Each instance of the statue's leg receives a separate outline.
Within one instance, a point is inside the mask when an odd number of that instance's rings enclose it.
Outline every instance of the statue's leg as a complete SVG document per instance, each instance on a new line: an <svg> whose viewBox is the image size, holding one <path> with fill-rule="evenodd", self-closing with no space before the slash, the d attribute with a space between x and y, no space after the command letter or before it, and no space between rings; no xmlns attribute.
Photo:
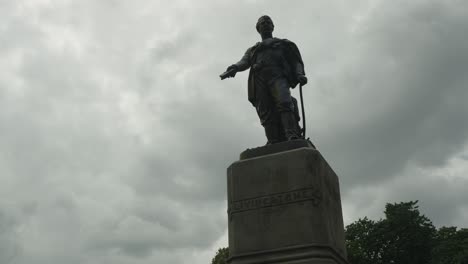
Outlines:
<svg viewBox="0 0 468 264"><path fill-rule="evenodd" d="M278 112L277 112L269 91L269 87L264 82L256 83L256 110L259 117L261 123L265 130L265 134L267 138L267 145L276 143L281 142L286 140L282 126L280 116Z"/></svg>
<svg viewBox="0 0 468 264"><path fill-rule="evenodd" d="M299 139L301 137L300 130L298 127L298 121L296 118L294 111L294 105L293 100L290 93L289 84L285 78L279 78L274 81L270 87L270 92L274 108L279 114L280 120L286 139L289 140Z"/></svg>
<svg viewBox="0 0 468 264"><path fill-rule="evenodd" d="M285 141L284 135L280 125L277 121L276 123L267 123L263 125L263 126L265 130L265 134L267 138L267 145L278 143L284 141Z"/></svg>

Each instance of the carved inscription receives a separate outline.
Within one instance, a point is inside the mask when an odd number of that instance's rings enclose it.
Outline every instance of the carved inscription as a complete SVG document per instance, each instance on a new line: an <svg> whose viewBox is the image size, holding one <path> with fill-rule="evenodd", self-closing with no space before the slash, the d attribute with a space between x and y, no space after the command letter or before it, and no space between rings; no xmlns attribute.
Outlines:
<svg viewBox="0 0 468 264"><path fill-rule="evenodd" d="M228 210L229 215L245 211L254 210L262 208L277 206L293 203L308 201L312 201L314 206L318 206L322 199L322 196L319 190L315 188L304 188L281 193L247 199L235 201L230 202Z"/></svg>

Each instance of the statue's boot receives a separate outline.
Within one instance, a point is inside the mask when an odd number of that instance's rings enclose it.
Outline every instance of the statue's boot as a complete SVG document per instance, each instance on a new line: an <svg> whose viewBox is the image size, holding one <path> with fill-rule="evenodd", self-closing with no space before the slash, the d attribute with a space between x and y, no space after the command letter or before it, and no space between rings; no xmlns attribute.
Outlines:
<svg viewBox="0 0 468 264"><path fill-rule="evenodd" d="M288 141L297 139L301 138L301 133L299 129L298 131L298 122L295 117L293 112L287 111L281 113L281 120L284 131L285 136Z"/></svg>
<svg viewBox="0 0 468 264"><path fill-rule="evenodd" d="M265 134L267 138L267 145L278 143L286 140L284 137L283 131L281 131L281 127L278 123L272 122L263 125L265 130Z"/></svg>

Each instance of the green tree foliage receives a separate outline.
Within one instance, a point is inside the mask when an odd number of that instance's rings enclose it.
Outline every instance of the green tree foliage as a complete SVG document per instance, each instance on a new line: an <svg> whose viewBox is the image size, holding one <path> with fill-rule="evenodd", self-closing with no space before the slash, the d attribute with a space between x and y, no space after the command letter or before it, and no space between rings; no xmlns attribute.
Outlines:
<svg viewBox="0 0 468 264"><path fill-rule="evenodd" d="M464 228L459 230L455 227L443 227L438 230L435 238L436 244L432 251L432 257L431 264L468 264L468 229Z"/></svg>
<svg viewBox="0 0 468 264"><path fill-rule="evenodd" d="M429 219L420 213L417 205L417 201L410 201L401 203L387 204L385 208L385 218L378 221L373 221L366 218L360 219L346 227L346 242L348 253L348 258L351 264L387 264L391 263L400 264L468 264L468 229L461 229L457 231L457 227L443 227L437 230Z"/></svg>
<svg viewBox="0 0 468 264"><path fill-rule="evenodd" d="M226 247L218 249L218 250L214 258L213 258L211 263L214 264L225 264L227 263L227 259L229 255L229 249Z"/></svg>
<svg viewBox="0 0 468 264"><path fill-rule="evenodd" d="M416 201L396 204L387 204L385 211L386 219L381 221L385 232L384 246L386 244L386 249L383 254L384 263L417 264L425 264L429 263L431 258L430 253L433 246L433 240L436 230L431 221L425 216L420 214Z"/></svg>
<svg viewBox="0 0 468 264"><path fill-rule="evenodd" d="M370 220L366 217L347 226L346 231L346 241L349 261L352 263L367 264L374 264L383 263L382 258L384 247L382 246L383 234L382 226L374 221Z"/></svg>
<svg viewBox="0 0 468 264"><path fill-rule="evenodd" d="M425 264L429 263L431 255L427 253L431 251L433 238L435 234L435 229L430 220L419 212L417 202L405 202L407 203L389 204L386 205L385 214L385 218L378 221L373 221L366 218L357 221L347 226L346 231L346 240L349 262L359 264L365 264L369 263L382 264L396 263L401 264Z"/></svg>

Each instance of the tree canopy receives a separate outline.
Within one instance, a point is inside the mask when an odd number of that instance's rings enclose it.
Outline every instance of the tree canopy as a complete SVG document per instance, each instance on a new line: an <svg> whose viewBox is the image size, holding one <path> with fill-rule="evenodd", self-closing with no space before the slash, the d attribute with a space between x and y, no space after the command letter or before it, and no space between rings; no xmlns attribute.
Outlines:
<svg viewBox="0 0 468 264"><path fill-rule="evenodd" d="M377 221L370 220L366 217L356 221L346 227L346 242L348 253L348 258L351 264L365 264L369 263L384 264L390 263L401 264L468 264L468 229L463 229L457 230L457 227L443 227L436 229L433 225L430 219L420 213L417 205L418 201L405 202L392 204L387 204L385 208L385 218Z"/></svg>
<svg viewBox="0 0 468 264"><path fill-rule="evenodd" d="M211 263L214 264L226 264L227 262L226 263L229 253L229 249L226 247L218 249L218 250L214 258L213 258Z"/></svg>

